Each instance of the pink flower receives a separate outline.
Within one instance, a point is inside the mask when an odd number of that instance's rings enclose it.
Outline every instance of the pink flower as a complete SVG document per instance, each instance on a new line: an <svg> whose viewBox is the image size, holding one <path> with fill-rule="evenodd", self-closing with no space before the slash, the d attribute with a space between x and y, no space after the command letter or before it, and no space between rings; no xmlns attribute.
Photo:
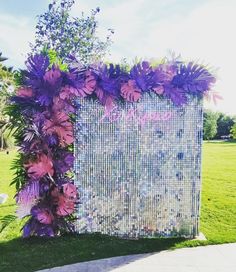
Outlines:
<svg viewBox="0 0 236 272"><path fill-rule="evenodd" d="M42 155L39 155L37 160L35 161L31 161L27 164L25 164L25 167L29 169L27 170L29 177L31 177L35 179L38 179L48 174L52 176L53 176L54 172L53 165L51 158L48 157L44 154L40 154Z"/></svg>
<svg viewBox="0 0 236 272"><path fill-rule="evenodd" d="M137 86L135 80L129 80L128 82L122 85L121 90L121 96L125 99L130 102L137 102L141 97L142 96L141 91Z"/></svg>
<svg viewBox="0 0 236 272"><path fill-rule="evenodd" d="M62 112L54 112L50 120L47 120L44 125L43 130L49 135L55 134L58 136L60 143L61 146L64 147L69 144L73 143L74 139L73 134L73 126L69 119L68 115L66 113Z"/></svg>
<svg viewBox="0 0 236 272"><path fill-rule="evenodd" d="M51 224L54 218L50 211L46 209L44 209L37 213L36 217L39 222L43 224Z"/></svg>
<svg viewBox="0 0 236 272"><path fill-rule="evenodd" d="M162 86L156 86L158 87L154 87L153 89L156 94L161 95L164 93L164 87Z"/></svg>
<svg viewBox="0 0 236 272"><path fill-rule="evenodd" d="M19 89L18 88L17 95L17 96L22 97L32 97L33 95L33 90L31 88L27 87L23 87Z"/></svg>
<svg viewBox="0 0 236 272"><path fill-rule="evenodd" d="M71 183L67 183L63 185L63 192L66 198L67 197L69 199L76 200L77 196L77 189L75 185Z"/></svg>

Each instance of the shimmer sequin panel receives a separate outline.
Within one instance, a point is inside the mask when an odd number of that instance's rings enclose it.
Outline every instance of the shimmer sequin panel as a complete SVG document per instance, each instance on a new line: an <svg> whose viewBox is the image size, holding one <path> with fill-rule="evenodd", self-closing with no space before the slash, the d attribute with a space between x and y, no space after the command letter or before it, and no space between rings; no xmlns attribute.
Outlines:
<svg viewBox="0 0 236 272"><path fill-rule="evenodd" d="M76 116L75 132L76 136L75 149L75 182L78 187L80 199L80 204L77 211L78 220L76 226L79 233L97 232L129 238L163 236L179 236L192 237L198 234L201 175L202 114L202 101L195 98L183 107L176 107L170 101L146 94L139 103L132 103L118 104L111 112L104 112L104 107L96 101L88 100L78 100L79 107Z"/></svg>

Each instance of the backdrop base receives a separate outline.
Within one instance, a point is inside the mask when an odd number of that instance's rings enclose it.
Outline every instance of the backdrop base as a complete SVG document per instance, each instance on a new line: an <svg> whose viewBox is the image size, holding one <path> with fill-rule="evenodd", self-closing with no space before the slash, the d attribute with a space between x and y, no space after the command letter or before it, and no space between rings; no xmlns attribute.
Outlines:
<svg viewBox="0 0 236 272"><path fill-rule="evenodd" d="M201 231L198 236L197 236L192 240L203 241L207 241L207 239L203 233Z"/></svg>

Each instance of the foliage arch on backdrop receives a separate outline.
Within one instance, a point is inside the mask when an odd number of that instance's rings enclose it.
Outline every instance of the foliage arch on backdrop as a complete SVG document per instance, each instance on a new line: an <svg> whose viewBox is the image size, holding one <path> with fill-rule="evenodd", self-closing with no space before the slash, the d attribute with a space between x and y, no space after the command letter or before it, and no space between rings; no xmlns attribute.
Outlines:
<svg viewBox="0 0 236 272"><path fill-rule="evenodd" d="M138 103L145 92L160 99L166 99L177 107L185 105L192 96L202 99L203 95L208 94L212 85L215 81L215 77L203 66L192 62L186 63L176 59L164 61L157 65L152 66L149 62L145 61L136 64L130 69L119 65L99 63L94 65L84 66L71 57L69 65L59 64L47 54L36 54L30 56L26 62L27 70L23 71L18 79L19 88L15 95L11 97L7 112L11 117L10 128L18 127L14 132L19 150L19 156L14 165L16 170L13 182L17 189L16 199L18 204L17 213L20 218L28 218L23 228L23 236L55 236L67 231L75 231L73 221L77 218L73 215L79 200L76 187L73 182L73 164L74 160L73 149L74 136L73 131L75 119L74 113L79 106L76 98L92 99L97 100L103 105L105 110L110 111L115 105L118 100L124 103Z"/></svg>

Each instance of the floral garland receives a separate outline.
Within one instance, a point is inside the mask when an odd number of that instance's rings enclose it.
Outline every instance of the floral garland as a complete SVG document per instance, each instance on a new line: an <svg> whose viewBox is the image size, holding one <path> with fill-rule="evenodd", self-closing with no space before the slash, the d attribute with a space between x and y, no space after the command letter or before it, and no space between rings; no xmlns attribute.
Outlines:
<svg viewBox="0 0 236 272"><path fill-rule="evenodd" d="M20 218L30 217L23 228L23 236L28 237L33 235L40 236L55 236L63 231L74 231L72 216L78 202L77 190L73 182L73 144L74 140L73 131L74 114L76 107L75 98L80 97L88 99L96 99L108 109L112 108L119 99L125 102L139 102L145 92L154 93L160 97L169 99L177 106L181 106L187 103L189 96L196 96L200 98L210 89L215 80L214 76L205 68L191 62L187 64L176 61L170 61L153 67L146 61L136 64L128 71L118 65L108 64L99 64L86 68L82 68L78 65L63 72L57 65L51 65L48 57L41 54L29 57L26 63L28 71L24 71L22 85L11 99L10 107L19 114L19 119L22 125L22 129L18 135L18 143L20 147L20 163L21 171L17 170L23 178L16 197L18 206L17 213Z"/></svg>

